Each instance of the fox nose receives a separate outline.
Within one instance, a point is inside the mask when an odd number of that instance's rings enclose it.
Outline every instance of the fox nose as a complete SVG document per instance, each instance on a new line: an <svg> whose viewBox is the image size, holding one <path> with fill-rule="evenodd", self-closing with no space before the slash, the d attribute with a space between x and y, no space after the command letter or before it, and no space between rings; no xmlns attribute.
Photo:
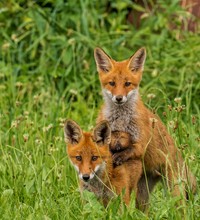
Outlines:
<svg viewBox="0 0 200 220"><path fill-rule="evenodd" d="M87 182L90 178L91 177L87 174L83 174L82 179L83 177L83 180Z"/></svg>
<svg viewBox="0 0 200 220"><path fill-rule="evenodd" d="M123 96L122 95L118 95L117 97L116 95L116 100L119 104L123 99Z"/></svg>

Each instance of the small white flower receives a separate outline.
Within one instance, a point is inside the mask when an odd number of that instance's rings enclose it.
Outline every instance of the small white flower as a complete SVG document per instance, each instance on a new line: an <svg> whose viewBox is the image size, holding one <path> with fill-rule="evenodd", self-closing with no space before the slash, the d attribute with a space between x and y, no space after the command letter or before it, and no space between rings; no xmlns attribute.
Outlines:
<svg viewBox="0 0 200 220"><path fill-rule="evenodd" d="M156 123L158 120L155 118L151 118L149 119L152 123Z"/></svg>
<svg viewBox="0 0 200 220"><path fill-rule="evenodd" d="M57 142L62 141L62 137L58 136L56 136L54 137L55 141L59 141Z"/></svg>
<svg viewBox="0 0 200 220"><path fill-rule="evenodd" d="M43 129L43 132L46 132L50 130L53 126L53 124L49 124L47 127L43 127L42 131Z"/></svg>
<svg viewBox="0 0 200 220"><path fill-rule="evenodd" d="M2 49L5 50L9 48L10 47L10 43L7 42L2 45Z"/></svg>
<svg viewBox="0 0 200 220"><path fill-rule="evenodd" d="M16 42L17 42L18 38L17 40L17 35L16 34L12 34L11 37L12 40Z"/></svg>
<svg viewBox="0 0 200 220"><path fill-rule="evenodd" d="M42 144L42 140L38 139L36 139L35 142L36 144L41 145Z"/></svg>
<svg viewBox="0 0 200 220"><path fill-rule="evenodd" d="M180 103L182 99L181 97L177 97L173 100L177 103Z"/></svg>
<svg viewBox="0 0 200 220"><path fill-rule="evenodd" d="M150 94L147 94L147 98L150 99L152 99L156 97L156 95L152 93L148 93Z"/></svg>
<svg viewBox="0 0 200 220"><path fill-rule="evenodd" d="M28 110L27 112L26 110L24 113L25 116L28 116L29 114Z"/></svg>
<svg viewBox="0 0 200 220"><path fill-rule="evenodd" d="M77 90L72 89L71 88L69 92L75 95L77 95L78 94Z"/></svg>
<svg viewBox="0 0 200 220"><path fill-rule="evenodd" d="M46 117L48 116L48 113L46 112L43 113L45 118Z"/></svg>
<svg viewBox="0 0 200 220"><path fill-rule="evenodd" d="M156 77L158 74L158 73L157 69L154 69L152 73L151 72L152 77Z"/></svg>
<svg viewBox="0 0 200 220"><path fill-rule="evenodd" d="M174 128L175 122L172 120L168 122L170 128Z"/></svg>
<svg viewBox="0 0 200 220"><path fill-rule="evenodd" d="M64 127L64 123L59 123L59 125L62 129Z"/></svg>
<svg viewBox="0 0 200 220"><path fill-rule="evenodd" d="M66 119L64 118L58 118L58 121L64 123L65 123Z"/></svg>
<svg viewBox="0 0 200 220"><path fill-rule="evenodd" d="M75 44L75 39L74 38L70 38L68 41L68 44L71 45Z"/></svg>
<svg viewBox="0 0 200 220"><path fill-rule="evenodd" d="M15 103L17 107L21 105L22 103L20 101L16 101Z"/></svg>
<svg viewBox="0 0 200 220"><path fill-rule="evenodd" d="M23 83L19 82L17 82L15 83L16 87L18 87L19 88L23 86Z"/></svg>
<svg viewBox="0 0 200 220"><path fill-rule="evenodd" d="M29 134L23 134L24 143L25 142L27 142L29 138Z"/></svg>
<svg viewBox="0 0 200 220"><path fill-rule="evenodd" d="M19 124L19 121L18 120L14 120L13 122L12 120L11 127L17 128Z"/></svg>

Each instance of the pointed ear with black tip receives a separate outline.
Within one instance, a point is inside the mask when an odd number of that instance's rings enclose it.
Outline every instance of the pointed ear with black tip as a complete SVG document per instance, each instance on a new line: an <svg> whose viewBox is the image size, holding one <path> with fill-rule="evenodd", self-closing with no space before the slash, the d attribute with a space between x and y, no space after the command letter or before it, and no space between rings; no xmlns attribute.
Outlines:
<svg viewBox="0 0 200 220"><path fill-rule="evenodd" d="M107 121L103 121L98 124L97 125L94 129L93 134L93 138L96 143L101 146L104 145L109 145L111 141L111 129Z"/></svg>
<svg viewBox="0 0 200 220"><path fill-rule="evenodd" d="M71 144L74 145L74 144L78 144L82 136L82 131L80 127L77 123L72 120L70 120L70 119L66 121L64 127L64 132L65 140Z"/></svg>
<svg viewBox="0 0 200 220"><path fill-rule="evenodd" d="M146 57L146 49L143 47L139 49L134 55L130 57L128 66L129 68L132 72L143 71L145 61Z"/></svg>
<svg viewBox="0 0 200 220"><path fill-rule="evenodd" d="M101 71L105 72L109 72L112 68L112 64L111 59L102 49L97 47L98 48L95 48L94 52L94 56L96 63L97 67L97 71L99 72Z"/></svg>

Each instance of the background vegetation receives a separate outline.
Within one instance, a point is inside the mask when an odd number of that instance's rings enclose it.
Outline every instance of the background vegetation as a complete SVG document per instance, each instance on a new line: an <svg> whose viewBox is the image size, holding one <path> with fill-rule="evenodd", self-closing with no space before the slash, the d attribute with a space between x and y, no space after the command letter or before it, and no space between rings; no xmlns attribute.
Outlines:
<svg viewBox="0 0 200 220"><path fill-rule="evenodd" d="M162 185L158 185L152 195L148 216L134 209L134 194L132 205L128 208L124 206L119 210L120 198L113 201L107 209L97 202L92 194L86 192L82 198L78 190L78 181L73 168L70 166L66 153L62 127L66 118L71 118L77 121L84 129L89 130L94 125L98 110L102 102L101 91L93 56L94 47L99 46L105 49L114 59L119 60L125 59L132 55L139 47L145 46L147 50L147 58L141 88L142 97L147 106L158 113L167 126L173 136L185 159L200 183L200 138L199 134L200 118L200 48L199 33L190 33L184 28L190 15L181 8L178 0L172 1L168 0L148 1L151 8L141 6L129 0L121 1L73 0L75 1L53 0L38 1L30 0L8 0L0 2L0 139L0 215L2 219L200 219L200 201L199 194L192 196L188 202L182 206L183 212L174 206L176 198L172 198ZM143 13L139 28L128 22L127 15L132 9Z"/></svg>

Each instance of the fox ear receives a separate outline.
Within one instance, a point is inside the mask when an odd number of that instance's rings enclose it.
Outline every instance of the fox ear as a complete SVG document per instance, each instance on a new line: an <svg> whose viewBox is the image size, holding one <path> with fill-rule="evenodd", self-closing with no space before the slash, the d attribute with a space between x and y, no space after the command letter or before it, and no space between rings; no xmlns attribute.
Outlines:
<svg viewBox="0 0 200 220"><path fill-rule="evenodd" d="M64 127L64 134L66 141L70 143L71 144L75 144L79 143L80 140L82 136L82 131L78 124L72 120L70 120L70 119L66 121Z"/></svg>
<svg viewBox="0 0 200 220"><path fill-rule="evenodd" d="M143 47L139 49L134 55L130 57L128 66L131 71L134 72L139 71L137 70L143 71L145 61L146 57L146 49Z"/></svg>
<svg viewBox="0 0 200 220"><path fill-rule="evenodd" d="M103 121L98 124L97 125L94 129L93 134L93 138L96 143L101 146L102 145L106 145L110 144L111 138L111 130L109 125L107 121Z"/></svg>
<svg viewBox="0 0 200 220"><path fill-rule="evenodd" d="M98 71L109 72L111 70L112 66L111 58L100 48L95 48L94 53L94 55L97 67L97 71L100 72Z"/></svg>

